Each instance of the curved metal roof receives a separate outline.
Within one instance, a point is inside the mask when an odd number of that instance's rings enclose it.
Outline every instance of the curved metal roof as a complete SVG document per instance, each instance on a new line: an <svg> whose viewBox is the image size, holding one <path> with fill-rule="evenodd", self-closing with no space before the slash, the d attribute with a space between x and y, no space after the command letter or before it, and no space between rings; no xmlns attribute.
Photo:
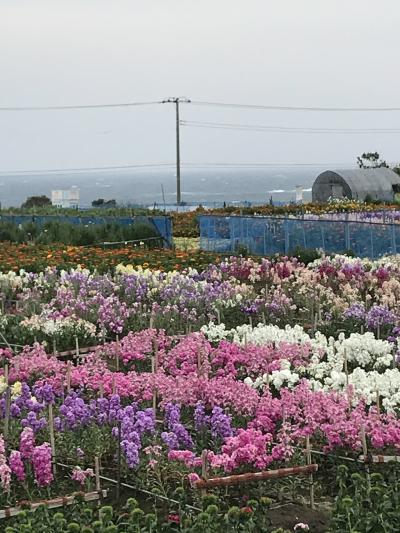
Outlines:
<svg viewBox="0 0 400 533"><path fill-rule="evenodd" d="M353 192L366 191L388 190L391 191L393 184L400 184L400 176L398 175L392 170L388 168L380 167L382 168L356 169L347 169L333 170L332 172L338 175L345 180Z"/></svg>

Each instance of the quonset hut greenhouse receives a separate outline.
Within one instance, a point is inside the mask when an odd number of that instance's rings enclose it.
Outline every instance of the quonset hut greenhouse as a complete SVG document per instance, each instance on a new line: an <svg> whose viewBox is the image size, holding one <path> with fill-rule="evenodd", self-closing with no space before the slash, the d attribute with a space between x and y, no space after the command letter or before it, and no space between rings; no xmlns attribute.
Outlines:
<svg viewBox="0 0 400 533"><path fill-rule="evenodd" d="M326 202L331 198L339 199L346 198L360 201L364 201L367 197L372 200L379 200L389 202L400 199L400 176L390 169L382 168L331 170L323 171L316 179L312 188L312 198L313 202Z"/></svg>

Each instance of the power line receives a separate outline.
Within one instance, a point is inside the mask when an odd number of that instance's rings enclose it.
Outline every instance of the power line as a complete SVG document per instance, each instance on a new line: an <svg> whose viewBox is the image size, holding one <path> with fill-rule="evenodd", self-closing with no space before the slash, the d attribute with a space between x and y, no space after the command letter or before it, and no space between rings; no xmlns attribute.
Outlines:
<svg viewBox="0 0 400 533"><path fill-rule="evenodd" d="M100 171L141 169L163 167L173 167L176 165L172 163L150 163L148 164L124 165L112 166L90 167L66 168L39 169L23 170L16 170L0 171L0 175L16 175L33 174L31 175L40 174L47 174L69 172L87 172Z"/></svg>
<svg viewBox="0 0 400 533"><path fill-rule="evenodd" d="M284 106L264 105L248 104L232 103L218 102L202 101L190 100L192 105L217 107L250 109L280 111L295 111L318 112L385 112L400 111L400 107L314 107L292 106Z"/></svg>
<svg viewBox="0 0 400 533"><path fill-rule="evenodd" d="M229 163L216 162L212 163L184 163L183 166L190 168L252 168L275 167L336 167L334 168L343 167L355 167L354 163L337 163L316 162L312 163L294 162L272 162L250 163Z"/></svg>
<svg viewBox="0 0 400 533"><path fill-rule="evenodd" d="M111 166L94 167L64 168L40 169L20 170L16 170L0 171L0 176L15 175L13 176L27 175L66 173L93 172L119 170L142 170L156 168L160 168L171 169L176 167L176 163L156 163L152 164L125 165ZM187 163L181 163L182 166L190 169L237 168L252 168L275 167L322 167L326 166L335 167L345 166L348 167L349 163L327 163L321 162L317 163L283 162L237 163L226 163L222 162L202 163L189 162ZM355 164L350 164L351 167Z"/></svg>
<svg viewBox="0 0 400 533"><path fill-rule="evenodd" d="M56 111L75 110L117 108L122 108L153 105L163 103L160 101L145 101L143 102L131 102L121 103L99 104L76 105L44 106L32 106L10 107L0 107L0 112L4 112L35 111Z"/></svg>
<svg viewBox="0 0 400 533"><path fill-rule="evenodd" d="M254 125L231 123L208 122L196 121L191 121L181 120L181 126L216 129L223 129L243 131L268 132L277 133L306 133L317 134L361 134L384 133L400 133L400 128L323 128L301 127L270 126L262 125Z"/></svg>

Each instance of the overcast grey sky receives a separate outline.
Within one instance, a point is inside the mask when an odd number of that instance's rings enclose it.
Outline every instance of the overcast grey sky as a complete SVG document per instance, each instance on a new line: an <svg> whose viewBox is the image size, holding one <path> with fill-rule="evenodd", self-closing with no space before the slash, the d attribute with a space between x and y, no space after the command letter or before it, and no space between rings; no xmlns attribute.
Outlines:
<svg viewBox="0 0 400 533"><path fill-rule="evenodd" d="M202 0L196 2L192 0L0 0L0 106L63 105L107 103L161 99L169 96L182 95L198 100L296 106L400 106L399 80L400 6L398 0ZM142 108L56 112L0 113L0 170L112 165L174 161L174 111L171 105ZM188 162L351 162L363 150L378 150L389 161L400 161L399 134L347 135L294 134L182 128L182 160ZM182 119L298 127L400 127L400 113L321 113L258 111L210 108L185 105L182 109Z"/></svg>

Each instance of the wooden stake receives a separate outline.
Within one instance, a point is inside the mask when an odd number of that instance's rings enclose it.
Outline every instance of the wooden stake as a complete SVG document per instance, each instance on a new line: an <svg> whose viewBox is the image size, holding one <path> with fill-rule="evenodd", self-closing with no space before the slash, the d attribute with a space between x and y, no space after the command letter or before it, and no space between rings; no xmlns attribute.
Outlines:
<svg viewBox="0 0 400 533"><path fill-rule="evenodd" d="M55 356L57 355L56 340L57 339L53 338L53 355Z"/></svg>
<svg viewBox="0 0 400 533"><path fill-rule="evenodd" d="M376 396L377 412L377 413L379 417L381 413L380 412L380 396L379 391L380 390L376 389Z"/></svg>
<svg viewBox="0 0 400 533"><path fill-rule="evenodd" d="M121 421L119 421L118 424L118 434L117 432L118 438L117 459L117 489L116 498L118 502L120 498L121 480Z"/></svg>
<svg viewBox="0 0 400 533"><path fill-rule="evenodd" d="M151 357L151 371L153 375L153 377L158 368L158 349L156 339L153 339L153 349ZM154 420L156 420L157 416L157 390L155 384L154 385L152 402L152 406L154 415Z"/></svg>
<svg viewBox="0 0 400 533"><path fill-rule="evenodd" d="M67 394L69 394L71 390L71 363L69 360L67 363Z"/></svg>
<svg viewBox="0 0 400 533"><path fill-rule="evenodd" d="M79 341L78 336L75 336L76 355L76 357L78 360L80 356L79 345Z"/></svg>
<svg viewBox="0 0 400 533"><path fill-rule="evenodd" d="M9 370L8 363L6 363L4 369L4 376L6 385L5 396L6 394L4 425L4 429L3 434L5 446L7 448L9 432L10 413L11 397L11 393L9 385Z"/></svg>
<svg viewBox="0 0 400 533"><path fill-rule="evenodd" d="M156 372L158 371L159 362L158 343L156 338L153 338L152 341L152 355L154 359L154 370L151 371Z"/></svg>
<svg viewBox="0 0 400 533"><path fill-rule="evenodd" d="M97 456L95 456L95 475L96 491L99 492L101 491L100 478L100 466L99 457Z"/></svg>
<svg viewBox="0 0 400 533"><path fill-rule="evenodd" d="M347 352L345 347L344 349L344 369L346 376L346 386L348 389L349 385L349 376L348 369Z"/></svg>
<svg viewBox="0 0 400 533"><path fill-rule="evenodd" d="M116 387L115 376L113 373L112 378L112 394L115 395L116 393Z"/></svg>
<svg viewBox="0 0 400 533"><path fill-rule="evenodd" d="M208 480L208 474L207 461L208 451L206 450L202 450L201 459L202 459L201 474L203 480L206 481ZM202 495L205 495L206 492L203 488L201 491Z"/></svg>
<svg viewBox="0 0 400 533"><path fill-rule="evenodd" d="M100 398L103 398L104 396L104 386L102 381L100 381L99 386L99 394Z"/></svg>
<svg viewBox="0 0 400 533"><path fill-rule="evenodd" d="M313 474L311 471L309 475L310 483L310 506L312 510L315 510L314 491L314 483ZM310 439L308 435L307 434L306 441L306 458L307 464L309 467L312 463L311 458L311 452Z"/></svg>
<svg viewBox="0 0 400 533"><path fill-rule="evenodd" d="M363 450L364 459L365 463L365 469L367 480L368 485L370 486L369 466L368 466L367 462L368 458L368 451L366 437L365 432L365 428L364 424L361 424L360 431L360 438Z"/></svg>
<svg viewBox="0 0 400 533"><path fill-rule="evenodd" d="M52 454L53 464L53 471L54 477L56 474L56 451L55 444L54 425L53 404L49 402L48 408L49 426L50 442Z"/></svg>

